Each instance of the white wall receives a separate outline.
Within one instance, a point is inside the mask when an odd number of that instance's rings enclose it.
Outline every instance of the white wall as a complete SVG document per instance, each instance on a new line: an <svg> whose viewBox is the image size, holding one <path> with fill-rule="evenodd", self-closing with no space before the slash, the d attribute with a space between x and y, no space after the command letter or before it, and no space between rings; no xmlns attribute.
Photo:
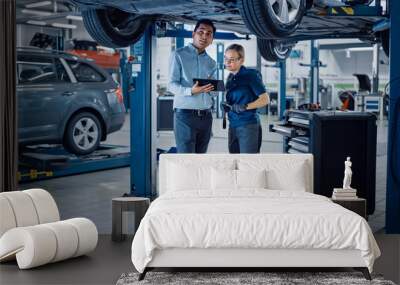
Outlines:
<svg viewBox="0 0 400 285"><path fill-rule="evenodd" d="M332 51L324 50L320 52L320 60L324 63L328 64L328 67L320 69L320 77L328 82L356 83L355 77L351 74L358 73L368 74L372 80L372 67L373 55L372 51L360 51L350 52L350 57L346 57L346 50L338 50ZM379 65L380 84L384 83L388 80L389 74L388 65L384 64ZM380 58L386 62L389 61L383 51L380 51Z"/></svg>
<svg viewBox="0 0 400 285"><path fill-rule="evenodd" d="M155 78L155 83L157 88L166 89L167 87L169 75L169 65L170 57L174 39L168 38L157 38L156 43L155 58L155 62L154 64L155 68L154 72L156 73Z"/></svg>
<svg viewBox="0 0 400 285"><path fill-rule="evenodd" d="M72 39L83 40L88 40L93 41L93 40L89 34L87 32L84 26L82 21L74 21L73 24L76 25L77 25L77 29L73 29L72 32Z"/></svg>

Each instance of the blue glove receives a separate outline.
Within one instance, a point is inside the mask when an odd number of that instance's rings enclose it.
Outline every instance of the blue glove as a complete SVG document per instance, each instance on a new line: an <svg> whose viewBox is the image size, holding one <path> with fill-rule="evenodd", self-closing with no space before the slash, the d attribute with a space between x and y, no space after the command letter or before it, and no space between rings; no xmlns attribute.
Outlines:
<svg viewBox="0 0 400 285"><path fill-rule="evenodd" d="M240 113L245 112L247 109L247 105L245 104L233 104L231 107L232 111L239 114Z"/></svg>
<svg viewBox="0 0 400 285"><path fill-rule="evenodd" d="M228 104L224 102L221 102L220 105L221 110L222 110L226 113L227 113L232 110L232 109L231 105Z"/></svg>

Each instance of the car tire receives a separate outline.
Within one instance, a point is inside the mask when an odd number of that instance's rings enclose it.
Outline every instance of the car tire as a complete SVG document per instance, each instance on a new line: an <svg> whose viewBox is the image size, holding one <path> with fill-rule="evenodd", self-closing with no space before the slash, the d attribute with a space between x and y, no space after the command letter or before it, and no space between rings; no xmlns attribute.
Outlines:
<svg viewBox="0 0 400 285"><path fill-rule="evenodd" d="M293 45L288 45L282 42L277 42L276 40L272 40L262 39L258 38L257 41L258 51L259 49L260 54L265 60L273 62L280 61L287 59L289 57L293 47Z"/></svg>
<svg viewBox="0 0 400 285"><path fill-rule="evenodd" d="M113 8L109 8L107 9L88 9L82 11L83 23L90 36L101 45L114 48L126 47L133 44L139 40L148 26L152 22L147 18L138 16L134 14L126 12ZM136 17L136 19L131 19Z"/></svg>
<svg viewBox="0 0 400 285"><path fill-rule="evenodd" d="M272 38L289 36L291 34L297 29L306 11L306 0L287 0L277 1L271 4L271 0L238 0L238 6L239 10L245 24L250 31L258 37L267 39ZM286 7L288 12L283 15L279 14L279 11L283 11L281 7ZM297 3L298 7L292 4Z"/></svg>
<svg viewBox="0 0 400 285"><path fill-rule="evenodd" d="M390 30L388 29L383 31L380 34L381 42L383 50L385 53L387 57L389 57L390 51Z"/></svg>
<svg viewBox="0 0 400 285"><path fill-rule="evenodd" d="M65 131L64 140L64 146L66 150L77 155L86 155L91 153L97 149L100 143L102 136L102 126L97 116L91 113L87 112L82 112L73 116L69 121Z"/></svg>

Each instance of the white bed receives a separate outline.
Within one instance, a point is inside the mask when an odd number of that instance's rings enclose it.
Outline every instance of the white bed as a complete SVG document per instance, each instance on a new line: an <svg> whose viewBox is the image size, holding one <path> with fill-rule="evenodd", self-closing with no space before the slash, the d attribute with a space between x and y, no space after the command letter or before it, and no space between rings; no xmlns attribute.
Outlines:
<svg viewBox="0 0 400 285"><path fill-rule="evenodd" d="M368 278L373 266L374 260L381 254L367 222L360 216L332 202L327 198L312 193L312 155L263 154L259 155L212 155L163 155L160 160L159 179L160 197L153 202L141 223L132 243L132 261L137 270L145 274L148 269L156 267L305 267L345 267L364 268L364 274ZM262 180L264 174L267 181L263 188L258 187ZM245 176L252 178L246 182ZM234 179L235 185L229 183Z"/></svg>

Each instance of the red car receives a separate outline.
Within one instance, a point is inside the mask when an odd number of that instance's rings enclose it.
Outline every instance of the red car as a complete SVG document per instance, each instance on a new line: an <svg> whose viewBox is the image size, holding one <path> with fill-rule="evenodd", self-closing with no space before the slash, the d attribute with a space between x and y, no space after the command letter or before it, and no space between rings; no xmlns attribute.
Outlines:
<svg viewBox="0 0 400 285"><path fill-rule="evenodd" d="M85 58L93 61L99 66L107 70L112 71L118 71L120 66L120 56L119 52L112 48L103 48L99 46L96 42L88 41L80 41L74 40L74 48L66 51L69 53L77 56L81 58Z"/></svg>

